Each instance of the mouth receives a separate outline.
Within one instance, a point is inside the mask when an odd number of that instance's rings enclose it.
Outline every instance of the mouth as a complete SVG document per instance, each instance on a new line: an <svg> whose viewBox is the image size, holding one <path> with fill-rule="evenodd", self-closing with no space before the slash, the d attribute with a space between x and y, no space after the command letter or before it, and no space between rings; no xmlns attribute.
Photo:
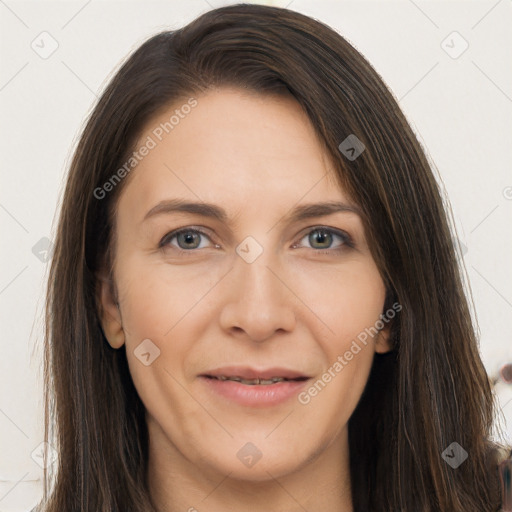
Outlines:
<svg viewBox="0 0 512 512"><path fill-rule="evenodd" d="M247 367L231 366L208 371L198 376L205 387L205 391L220 399L246 407L261 408L273 407L288 402L302 390L311 377L301 372L284 368L278 368L256 369Z"/></svg>
<svg viewBox="0 0 512 512"><path fill-rule="evenodd" d="M290 378L277 376L269 378L262 378L246 379L242 377L238 376L232 376L220 375L216 376L212 375L200 375L208 379L213 379L221 381L233 381L238 382L242 384L251 386L258 385L270 385L275 384L281 382L300 382L308 380L308 377L302 376L295 378Z"/></svg>

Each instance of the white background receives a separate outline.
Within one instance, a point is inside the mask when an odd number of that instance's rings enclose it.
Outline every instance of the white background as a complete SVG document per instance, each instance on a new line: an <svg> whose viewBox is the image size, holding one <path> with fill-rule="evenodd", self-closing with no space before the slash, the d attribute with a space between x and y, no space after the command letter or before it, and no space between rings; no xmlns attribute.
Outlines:
<svg viewBox="0 0 512 512"><path fill-rule="evenodd" d="M1 247L0 274L0 512L29 511L42 494L42 469L30 456L43 440L41 376L42 311L45 279L49 264L44 260L44 237L53 240L57 206L69 160L83 120L120 61L148 37L161 30L178 28L203 12L230 2L196 0L159 2L91 0L87 2L66 2L0 0L0 107L1 111L0 210ZM512 231L509 224L512 216L512 65L511 0L476 1L285 1L265 2L293 9L320 19L335 28L369 59L394 93L440 177L452 208L480 328L482 357L490 375L495 376L500 365L512 361L512 271ZM512 441L512 386L501 383L496 386L499 403L508 423L504 434ZM59 45L53 54L43 59L39 53L50 50L53 39ZM466 51L454 58L467 45Z"/></svg>

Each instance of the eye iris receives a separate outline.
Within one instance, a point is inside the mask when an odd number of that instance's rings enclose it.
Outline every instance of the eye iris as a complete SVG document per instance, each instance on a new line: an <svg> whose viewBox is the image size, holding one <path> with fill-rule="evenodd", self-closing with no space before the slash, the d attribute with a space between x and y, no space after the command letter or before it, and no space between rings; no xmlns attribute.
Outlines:
<svg viewBox="0 0 512 512"><path fill-rule="evenodd" d="M189 249L197 248L200 241L200 233L193 231L183 231L175 235L178 241L178 245L182 248ZM309 240L312 245L315 243L321 244L319 248L328 248L332 242L332 233L326 230L315 230L310 232L309 236ZM182 246L182 242L184 242L184 247Z"/></svg>
<svg viewBox="0 0 512 512"><path fill-rule="evenodd" d="M185 247L183 248L197 248L197 243L195 246L191 247L189 244L194 241L194 237L195 238L196 242L199 241L199 235L200 234L189 231L185 232L182 232L177 235L178 239L178 243L180 240L185 240ZM181 244L179 244L180 246L181 248Z"/></svg>
<svg viewBox="0 0 512 512"><path fill-rule="evenodd" d="M326 231L322 230L314 230L310 235L310 241L313 246L313 242L320 242L320 244L325 243L326 238L328 242L331 242L330 238L332 237L332 234ZM327 243L327 246L330 246L330 243Z"/></svg>

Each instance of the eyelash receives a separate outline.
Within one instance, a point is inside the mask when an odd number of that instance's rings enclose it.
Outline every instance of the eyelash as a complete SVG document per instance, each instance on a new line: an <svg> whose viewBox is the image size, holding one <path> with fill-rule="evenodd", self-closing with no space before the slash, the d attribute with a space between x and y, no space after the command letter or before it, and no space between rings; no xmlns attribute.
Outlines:
<svg viewBox="0 0 512 512"><path fill-rule="evenodd" d="M300 241L311 233L317 231L338 236L342 241L341 246L335 249L318 249L312 248L315 252L319 252L325 255L338 254L342 252L347 247L354 248L354 244L350 236L346 232L336 229L323 226L314 226L301 236ZM183 233L198 233L204 236L213 242L208 234L204 231L197 228L188 227L186 228L181 228L168 233L162 238L159 244L159 248L164 249L168 246L171 240ZM173 245L173 248L179 253L191 253L196 252L199 248L193 249L185 250ZM298 244L293 244L294 248Z"/></svg>

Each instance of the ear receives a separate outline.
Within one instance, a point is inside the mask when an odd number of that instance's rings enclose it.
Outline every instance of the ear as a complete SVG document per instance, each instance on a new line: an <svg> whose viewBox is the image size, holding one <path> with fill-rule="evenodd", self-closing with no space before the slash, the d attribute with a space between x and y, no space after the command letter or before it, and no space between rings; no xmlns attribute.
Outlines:
<svg viewBox="0 0 512 512"><path fill-rule="evenodd" d="M394 349L393 348L390 337L391 329L391 323L393 322L388 322L378 333L375 337L375 351L381 354L389 352Z"/></svg>
<svg viewBox="0 0 512 512"><path fill-rule="evenodd" d="M125 334L122 325L122 320L117 297L112 278L104 273L97 274L97 295L98 313L103 332L108 342L113 348L118 349L125 343Z"/></svg>

